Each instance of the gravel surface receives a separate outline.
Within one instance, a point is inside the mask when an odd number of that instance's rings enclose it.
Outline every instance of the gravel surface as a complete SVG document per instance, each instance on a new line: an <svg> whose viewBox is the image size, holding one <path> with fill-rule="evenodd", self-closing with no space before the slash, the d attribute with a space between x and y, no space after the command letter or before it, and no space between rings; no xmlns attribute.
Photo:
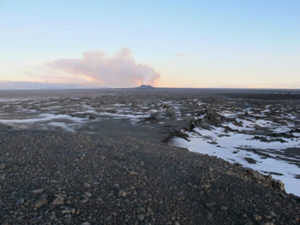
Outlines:
<svg viewBox="0 0 300 225"><path fill-rule="evenodd" d="M300 224L300 198L284 193L283 184L252 170L243 168L238 165L233 165L217 158L190 152L184 149L172 147L166 144L154 144L148 141L139 140L129 137L101 137L96 135L43 131L18 131L2 127L0 131L0 224L165 224L183 225L196 224Z"/></svg>

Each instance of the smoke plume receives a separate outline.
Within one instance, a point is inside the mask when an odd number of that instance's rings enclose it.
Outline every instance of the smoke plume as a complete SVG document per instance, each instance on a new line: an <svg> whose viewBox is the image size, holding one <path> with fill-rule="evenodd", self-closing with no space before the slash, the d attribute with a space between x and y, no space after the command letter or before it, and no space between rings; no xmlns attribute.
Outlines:
<svg viewBox="0 0 300 225"><path fill-rule="evenodd" d="M52 74L65 74L65 79L71 79L70 82L72 82L72 79L77 80L83 80L91 84L109 87L130 87L137 86L141 84L146 84L155 85L160 76L158 72L146 65L137 63L134 59L131 52L128 48L123 48L112 56L110 56L101 51L88 51L83 53L81 58L75 59L60 59L47 63L47 67L55 73Z"/></svg>

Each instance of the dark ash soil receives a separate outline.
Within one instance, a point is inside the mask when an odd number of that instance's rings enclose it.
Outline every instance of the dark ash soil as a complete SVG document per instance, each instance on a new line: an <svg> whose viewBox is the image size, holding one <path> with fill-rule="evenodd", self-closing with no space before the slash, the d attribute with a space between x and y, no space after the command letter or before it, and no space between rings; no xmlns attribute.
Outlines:
<svg viewBox="0 0 300 225"><path fill-rule="evenodd" d="M244 169L237 165L233 165L219 159L162 144L157 144L132 138L104 137L93 135L64 133L45 131L19 131L3 128L0 132L0 224L164 224L184 225L195 224L300 224L300 198L284 193L282 184L249 169Z"/></svg>

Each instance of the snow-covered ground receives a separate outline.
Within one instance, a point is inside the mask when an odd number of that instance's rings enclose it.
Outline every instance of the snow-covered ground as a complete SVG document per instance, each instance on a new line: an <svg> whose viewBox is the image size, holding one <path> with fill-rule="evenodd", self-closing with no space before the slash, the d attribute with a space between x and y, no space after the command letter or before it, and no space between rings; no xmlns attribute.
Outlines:
<svg viewBox="0 0 300 225"><path fill-rule="evenodd" d="M182 138L174 138L172 144L176 146L187 148L191 151L218 157L226 160L232 163L238 163L242 165L253 169L265 174L271 174L276 179L280 180L284 183L287 192L300 196L300 180L295 177L300 174L300 168L288 160L296 160L293 158L289 159L289 157L282 156L278 160L276 152L284 151L285 149L299 147L300 139L292 140L282 143L277 141L273 142L263 142L259 140L253 139L253 136L231 132L226 133L223 128L214 128L210 130L196 128L193 132L189 132L189 141ZM270 157L266 157L264 150L269 150L267 154ZM255 152L261 152L261 155Z"/></svg>
<svg viewBox="0 0 300 225"><path fill-rule="evenodd" d="M221 120L217 125L204 126L202 123L192 131L182 131L188 138L175 137L172 141L173 145L186 148L191 151L218 157L226 160L232 163L238 163L245 167L248 167L267 175L272 174L273 178L281 180L284 184L287 192L300 196L300 157L299 153L300 147L300 132L297 111L292 115L283 113L287 109L283 106L274 113L269 111L273 108L268 105L255 110L251 107L242 109L238 108L234 108L230 110L221 108L217 109L215 116Z"/></svg>

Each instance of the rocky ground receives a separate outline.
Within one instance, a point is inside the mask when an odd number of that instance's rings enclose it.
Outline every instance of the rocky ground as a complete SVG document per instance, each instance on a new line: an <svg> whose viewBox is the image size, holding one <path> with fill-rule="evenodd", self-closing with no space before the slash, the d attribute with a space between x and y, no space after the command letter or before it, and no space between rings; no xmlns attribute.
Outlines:
<svg viewBox="0 0 300 225"><path fill-rule="evenodd" d="M224 136L247 135L252 138L248 141L259 140L260 144L277 143L288 146L290 142L299 140L300 110L299 93L294 91L281 93L264 91L225 90L197 89L156 89L146 90L124 89L126 90L38 91L0 91L0 224L172 224L176 225L197 224L300 224L300 198L285 192L282 183L238 164L231 164L215 157L191 152L185 149L169 146L170 141L175 138L190 139L190 133L197 131L212 131L222 129L222 133L216 133L216 138L204 135L199 136L212 145L221 147L219 142ZM251 165L256 163L250 153L254 153L265 159L278 159L299 167L299 148L259 149L237 146L235 152L248 151L244 161Z"/></svg>
<svg viewBox="0 0 300 225"><path fill-rule="evenodd" d="M284 193L282 184L249 169L244 169L237 165L233 165L217 158L190 152L186 150L169 146L165 144L156 144L131 138L104 137L93 135L64 133L45 131L17 131L2 127L0 134L0 224L156 224L267 224L300 224L300 198Z"/></svg>

